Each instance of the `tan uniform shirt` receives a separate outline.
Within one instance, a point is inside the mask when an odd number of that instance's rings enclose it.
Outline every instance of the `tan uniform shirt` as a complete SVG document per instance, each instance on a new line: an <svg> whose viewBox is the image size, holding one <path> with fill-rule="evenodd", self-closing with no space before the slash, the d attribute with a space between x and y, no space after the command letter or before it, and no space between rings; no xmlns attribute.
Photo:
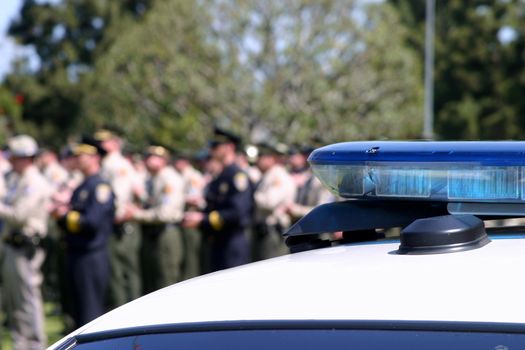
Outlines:
<svg viewBox="0 0 525 350"><path fill-rule="evenodd" d="M205 206L204 195L204 189L206 185L206 182L203 175L199 171L192 167L188 165L181 173L184 183L184 192L186 199L191 202L187 205L190 207L195 206L202 208Z"/></svg>
<svg viewBox="0 0 525 350"><path fill-rule="evenodd" d="M182 177L171 166L167 166L150 178L151 183L148 192L148 208L137 211L134 215L134 219L146 223L175 223L181 221L184 213L184 203L185 199L184 192L184 185Z"/></svg>
<svg viewBox="0 0 525 350"><path fill-rule="evenodd" d="M332 202L336 199L328 190L324 188L321 182L309 172L309 173L304 175L308 177L301 188L298 188L297 194L294 205L291 209L291 213L295 219L301 218L315 207L322 204Z"/></svg>
<svg viewBox="0 0 525 350"><path fill-rule="evenodd" d="M256 210L256 223L265 223L268 225L274 225L279 224L283 227L288 227L291 222L290 217L285 213L279 210L280 205L294 201L296 194L296 186L286 169L281 165L276 165L263 174L261 181L258 185L254 195Z"/></svg>
<svg viewBox="0 0 525 350"><path fill-rule="evenodd" d="M84 175L78 170L74 170L68 174L67 186L70 188L75 189L84 181Z"/></svg>
<svg viewBox="0 0 525 350"><path fill-rule="evenodd" d="M69 179L69 175L66 169L58 163L51 163L44 169L42 173L43 175L53 187L54 191L65 185Z"/></svg>
<svg viewBox="0 0 525 350"><path fill-rule="evenodd" d="M104 179L109 182L115 195L116 218L121 217L125 212L127 205L133 202L134 196L134 186L137 181L137 176L131 163L121 154L117 152L113 152L104 157L102 164L102 169L101 174Z"/></svg>
<svg viewBox="0 0 525 350"><path fill-rule="evenodd" d="M185 194L190 195L203 195L203 190L205 186L205 181L203 175L199 171L192 167L188 166L182 171L181 175L183 179L184 183L184 188Z"/></svg>
<svg viewBox="0 0 525 350"><path fill-rule="evenodd" d="M4 175L4 176L10 172L12 171L12 167L9 161L6 159L1 155L0 156L0 173Z"/></svg>
<svg viewBox="0 0 525 350"><path fill-rule="evenodd" d="M5 175L0 173L0 201L3 201L7 193L6 181L6 177Z"/></svg>
<svg viewBox="0 0 525 350"><path fill-rule="evenodd" d="M256 167L254 166L248 166L242 169L245 171L249 178L252 183L254 184L258 183L261 179L262 175L261 171Z"/></svg>
<svg viewBox="0 0 525 350"><path fill-rule="evenodd" d="M48 210L51 193L47 180L41 174L36 166L32 165L24 171L22 175L14 174L10 178L7 187L7 192L4 202L0 203L0 217L5 220L7 233L15 230L19 230L24 234L31 237L37 234L43 236L47 234L48 216Z"/></svg>
<svg viewBox="0 0 525 350"><path fill-rule="evenodd" d="M3 200L7 193L6 182L7 184L7 176L11 174L12 168L8 161L6 160L0 155L0 200Z"/></svg>

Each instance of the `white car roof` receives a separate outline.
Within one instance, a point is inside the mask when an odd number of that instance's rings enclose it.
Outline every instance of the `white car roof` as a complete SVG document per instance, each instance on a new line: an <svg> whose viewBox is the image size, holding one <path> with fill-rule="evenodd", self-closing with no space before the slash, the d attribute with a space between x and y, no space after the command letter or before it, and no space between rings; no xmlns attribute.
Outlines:
<svg viewBox="0 0 525 350"><path fill-rule="evenodd" d="M427 255L395 255L399 243L374 243L346 245L294 254L247 265L203 276L176 284L138 299L103 316L75 332L83 334L134 327L201 322L271 320L368 320L447 321L525 323L525 303L521 302L525 294L525 282L522 276L525 269L525 239L496 239L483 248L456 253Z"/></svg>

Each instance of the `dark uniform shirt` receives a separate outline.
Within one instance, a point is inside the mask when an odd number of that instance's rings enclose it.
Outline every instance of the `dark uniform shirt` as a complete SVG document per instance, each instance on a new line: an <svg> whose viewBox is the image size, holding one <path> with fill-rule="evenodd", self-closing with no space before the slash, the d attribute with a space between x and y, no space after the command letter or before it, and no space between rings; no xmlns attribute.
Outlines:
<svg viewBox="0 0 525 350"><path fill-rule="evenodd" d="M102 179L98 174L89 177L73 192L70 204L70 211L63 221L63 225L67 233L66 238L66 242L69 249L76 250L91 250L105 248L108 239L113 230L113 224L115 212L114 203L114 195L109 184Z"/></svg>
<svg viewBox="0 0 525 350"><path fill-rule="evenodd" d="M219 176L209 184L206 195L207 206L205 210L206 216L200 227L209 236L211 243L211 270L213 271L248 263L250 259L250 249L246 235L246 230L251 223L253 212L253 189L248 177L235 163L226 167Z"/></svg>

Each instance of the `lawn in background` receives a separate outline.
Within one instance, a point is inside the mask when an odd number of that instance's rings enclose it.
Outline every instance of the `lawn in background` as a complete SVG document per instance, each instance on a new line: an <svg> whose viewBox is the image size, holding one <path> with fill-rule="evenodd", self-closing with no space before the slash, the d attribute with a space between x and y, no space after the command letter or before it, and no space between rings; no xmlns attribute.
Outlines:
<svg viewBox="0 0 525 350"><path fill-rule="evenodd" d="M48 344L50 345L54 343L63 337L64 323L62 317L56 310L56 304L50 303L46 303L45 306L45 326L48 339ZM9 333L9 330L2 326L2 333L1 350L9 350L13 349ZM2 319L6 319L3 316Z"/></svg>

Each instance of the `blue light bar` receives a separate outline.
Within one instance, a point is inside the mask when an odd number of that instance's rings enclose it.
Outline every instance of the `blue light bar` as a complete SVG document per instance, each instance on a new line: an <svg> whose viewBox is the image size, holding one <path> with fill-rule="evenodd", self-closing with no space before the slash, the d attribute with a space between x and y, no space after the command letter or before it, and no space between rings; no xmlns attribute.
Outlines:
<svg viewBox="0 0 525 350"><path fill-rule="evenodd" d="M484 202L521 203L525 202L525 142L427 142L423 141L411 142L350 142L331 145L316 150L309 156L309 161L315 174L327 188L335 194L345 198L420 199L454 202Z"/></svg>

